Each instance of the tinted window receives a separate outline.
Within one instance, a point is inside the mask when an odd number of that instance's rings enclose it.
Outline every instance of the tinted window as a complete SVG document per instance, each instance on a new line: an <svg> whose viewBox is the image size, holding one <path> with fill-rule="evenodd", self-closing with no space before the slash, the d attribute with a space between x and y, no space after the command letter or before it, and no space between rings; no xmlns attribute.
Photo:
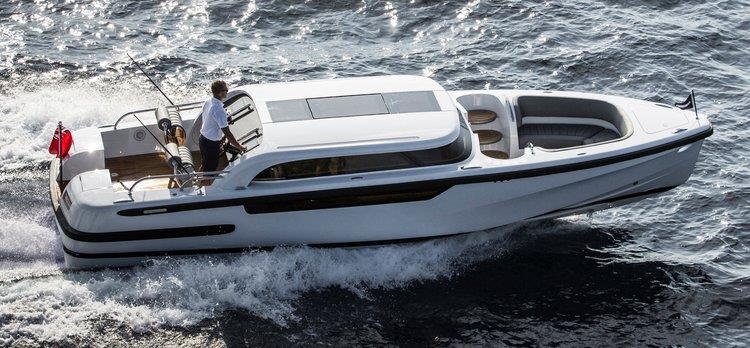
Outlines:
<svg viewBox="0 0 750 348"><path fill-rule="evenodd" d="M349 174L437 165L459 162L467 158L471 152L471 132L462 125L459 137L453 143L437 148L424 150L381 154L349 156L344 156L332 158L323 158L295 161L273 166L261 172L255 177L253 181L293 179L333 175Z"/></svg>
<svg viewBox="0 0 750 348"><path fill-rule="evenodd" d="M414 92L383 93L382 96L387 106L391 113L428 112L433 111L441 111L440 107L432 91L418 91Z"/></svg>
<svg viewBox="0 0 750 348"><path fill-rule="evenodd" d="M370 94L368 95L361 95L323 98L307 99L308 104L314 118L324 118L350 116L355 116L381 114L387 114L388 110L381 94Z"/></svg>
<svg viewBox="0 0 750 348"><path fill-rule="evenodd" d="M387 154L382 154L358 156L346 156L330 158L322 158L296 161L274 166L266 170L258 175L254 180L267 180L292 179L347 174L414 167L413 162L403 155L399 153L391 153Z"/></svg>
<svg viewBox="0 0 750 348"><path fill-rule="evenodd" d="M379 192L357 193L349 193L345 192L337 194L312 195L281 200L269 199L271 200L255 199L251 202L244 205L245 211L250 214L256 214L324 209L383 204L388 204L428 200L437 196L449 188L450 184L446 186L428 189L411 188L389 189L379 190Z"/></svg>

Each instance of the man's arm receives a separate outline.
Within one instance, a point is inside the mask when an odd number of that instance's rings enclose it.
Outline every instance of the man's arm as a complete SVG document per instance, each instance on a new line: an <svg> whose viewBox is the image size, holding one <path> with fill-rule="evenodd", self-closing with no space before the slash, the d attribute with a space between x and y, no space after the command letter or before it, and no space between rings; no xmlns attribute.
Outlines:
<svg viewBox="0 0 750 348"><path fill-rule="evenodd" d="M216 121L229 143L231 145L245 152L246 148L239 143L236 139L232 133L229 128L228 119L229 117L226 111L223 107L212 108L212 116Z"/></svg>
<svg viewBox="0 0 750 348"><path fill-rule="evenodd" d="M246 151L246 148L238 142L230 130L229 127L223 127L222 130L229 143L230 144L235 147L243 151Z"/></svg>

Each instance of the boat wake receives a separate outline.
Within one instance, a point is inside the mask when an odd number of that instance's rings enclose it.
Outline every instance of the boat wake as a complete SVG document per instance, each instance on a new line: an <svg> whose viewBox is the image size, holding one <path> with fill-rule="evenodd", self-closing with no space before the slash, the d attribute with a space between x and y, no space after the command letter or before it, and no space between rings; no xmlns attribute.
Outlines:
<svg viewBox="0 0 750 348"><path fill-rule="evenodd" d="M58 121L62 121L65 127L73 129L95 125L111 124L119 115L131 110L159 103L154 96L145 96L142 91L126 83L116 88L87 81L77 81L66 84L61 82L36 87L27 85L1 88L6 92L0 94L0 113L2 117L0 123L0 176L9 170L35 163L49 161L47 149L51 137Z"/></svg>
<svg viewBox="0 0 750 348"><path fill-rule="evenodd" d="M405 287L412 283L448 279L475 262L500 255L506 249L506 234L493 231L429 242L372 248L342 249L280 248L270 252L254 252L228 257L203 257L161 260L146 267L90 272L63 272L56 275L54 271L42 275L30 273L27 279L6 279L19 273L9 274L0 287L0 317L7 318L0 323L0 346L20 337L30 337L44 341L65 341L73 336L90 338L93 320L111 320L136 332L145 332L162 326L187 327L231 309L243 309L256 316L283 326L299 319L295 314L295 302L305 293L333 287L346 290L365 300L373 289L391 289Z"/></svg>

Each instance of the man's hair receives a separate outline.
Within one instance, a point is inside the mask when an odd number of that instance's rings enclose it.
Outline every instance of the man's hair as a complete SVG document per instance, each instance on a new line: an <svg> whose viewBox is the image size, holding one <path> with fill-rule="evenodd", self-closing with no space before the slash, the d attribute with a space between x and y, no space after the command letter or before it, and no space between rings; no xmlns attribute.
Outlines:
<svg viewBox="0 0 750 348"><path fill-rule="evenodd" d="M214 95L218 94L225 89L227 89L227 85L224 81L220 80L217 80L211 83L211 90Z"/></svg>

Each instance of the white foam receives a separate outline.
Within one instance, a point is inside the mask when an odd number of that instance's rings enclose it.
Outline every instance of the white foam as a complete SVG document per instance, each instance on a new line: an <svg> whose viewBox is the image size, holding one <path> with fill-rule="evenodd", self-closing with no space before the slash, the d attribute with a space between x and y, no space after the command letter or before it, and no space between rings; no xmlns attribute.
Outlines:
<svg viewBox="0 0 750 348"><path fill-rule="evenodd" d="M58 121L62 121L67 128L74 129L95 125L110 124L120 115L131 110L158 104L158 95L146 94L132 85L124 84L116 87L96 85L89 81L83 82L78 81L67 84L59 82L51 85L31 86L20 86L11 88L0 96L0 160L0 170L13 168L49 160L50 156L47 152L48 145Z"/></svg>
<svg viewBox="0 0 750 348"><path fill-rule="evenodd" d="M73 336L88 336L93 322L110 319L137 332L148 331L164 325L185 327L230 309L239 308L283 326L297 318L295 314L296 300L306 292L332 287L340 287L366 299L370 290L399 288L415 282L449 278L468 264L495 256L504 250L503 241L498 239L499 234L478 233L468 236L421 243L360 249L331 249L283 248L268 252L255 252L227 258L208 257L161 260L151 266L132 269L74 273L23 280L0 285L0 317L9 319L0 322L0 346L23 336L49 342L61 342Z"/></svg>
<svg viewBox="0 0 750 348"><path fill-rule="evenodd" d="M44 260L52 262L63 256L60 252L59 243L54 230L39 224L39 219L32 220L35 216L27 216L21 217L17 216L12 218L0 218L0 238L0 260L11 260L16 262ZM6 269L0 270L0 279L3 279L2 274Z"/></svg>

